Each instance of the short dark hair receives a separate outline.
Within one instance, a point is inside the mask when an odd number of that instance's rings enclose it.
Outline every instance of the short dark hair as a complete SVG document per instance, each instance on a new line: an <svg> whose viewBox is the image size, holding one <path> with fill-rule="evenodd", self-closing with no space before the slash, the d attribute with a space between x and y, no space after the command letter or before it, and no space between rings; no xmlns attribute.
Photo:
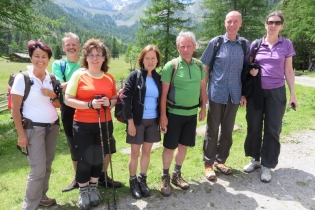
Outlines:
<svg viewBox="0 0 315 210"><path fill-rule="evenodd" d="M46 52L47 52L49 60L52 56L52 49L45 43L40 40L34 41L36 40L30 40L27 45L27 47L29 54L30 58L32 57L34 50L38 48Z"/></svg>
<svg viewBox="0 0 315 210"><path fill-rule="evenodd" d="M144 68L143 62L145 54L150 51L154 51L156 54L157 59L158 61L156 67L158 67L160 65L161 61L161 57L160 52L157 46L152 44L150 44L143 48L143 49L140 53L138 60L138 63L139 67Z"/></svg>
<svg viewBox="0 0 315 210"><path fill-rule="evenodd" d="M108 71L109 67L108 65L109 61L109 51L108 49L103 43L100 39L90 39L84 43L82 51L82 55L81 66L84 68L88 69L88 65L87 58L88 54L90 54L93 49L95 49L100 52L101 52L105 59L101 67L101 71L106 72Z"/></svg>
<svg viewBox="0 0 315 210"><path fill-rule="evenodd" d="M267 23L269 18L273 16L277 16L280 17L282 24L284 23L284 17L281 11L273 11L275 12L271 12L266 18L266 23Z"/></svg>

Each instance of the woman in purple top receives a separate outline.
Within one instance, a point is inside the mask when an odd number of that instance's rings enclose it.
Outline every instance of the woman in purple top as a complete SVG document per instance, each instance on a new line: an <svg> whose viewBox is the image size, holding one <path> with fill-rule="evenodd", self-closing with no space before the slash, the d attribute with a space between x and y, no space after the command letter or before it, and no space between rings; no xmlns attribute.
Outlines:
<svg viewBox="0 0 315 210"><path fill-rule="evenodd" d="M282 127L282 120L287 103L285 85L286 81L290 91L290 95L289 104L294 108L298 107L294 89L294 81L295 77L292 65L292 58L295 54L292 42L285 38L279 36L279 32L283 28L284 20L282 13L278 10L269 14L266 19L265 26L267 34L262 38L260 46L255 56L254 41L251 45L250 50L250 60L259 64L261 69L251 69L250 75L254 77L259 77L261 81L261 96L260 100L264 103L259 107L255 104L256 96L249 96L247 102L247 112L246 116L248 128L244 147L246 156L251 156L252 158L249 164L244 167L244 171L249 173L262 166L262 172L260 178L262 182L271 182L271 168L275 168L278 163L278 159L280 152L280 135Z"/></svg>

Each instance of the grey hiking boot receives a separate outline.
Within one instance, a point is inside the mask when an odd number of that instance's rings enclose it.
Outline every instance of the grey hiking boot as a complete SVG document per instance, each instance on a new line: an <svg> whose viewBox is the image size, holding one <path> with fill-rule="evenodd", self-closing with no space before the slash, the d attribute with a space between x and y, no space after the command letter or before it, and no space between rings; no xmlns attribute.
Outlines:
<svg viewBox="0 0 315 210"><path fill-rule="evenodd" d="M261 181L266 183L270 182L272 178L271 173L271 168L263 167L262 168L261 178Z"/></svg>
<svg viewBox="0 0 315 210"><path fill-rule="evenodd" d="M184 190L190 189L188 188L190 187L189 183L184 180L181 176L181 172L179 171L175 172L175 170L172 174L172 177L171 182L175 185L179 187Z"/></svg>
<svg viewBox="0 0 315 210"><path fill-rule="evenodd" d="M90 184L89 187L89 192L90 206L93 206L94 207L99 205L100 203L100 198L98 190L96 187L96 184Z"/></svg>
<svg viewBox="0 0 315 210"><path fill-rule="evenodd" d="M168 174L163 174L161 178L162 178L161 193L164 197L169 197L171 195L172 191L170 183L170 175Z"/></svg>
<svg viewBox="0 0 315 210"><path fill-rule="evenodd" d="M260 162L255 160L255 158L252 158L250 162L251 163L249 163L245 166L244 167L244 172L249 173L253 172L255 169L261 168L261 166Z"/></svg>
<svg viewBox="0 0 315 210"><path fill-rule="evenodd" d="M87 186L83 188L79 188L79 196L78 201L79 199L79 204L80 210L89 210L90 208L90 202L89 193L88 189L89 190L88 186Z"/></svg>

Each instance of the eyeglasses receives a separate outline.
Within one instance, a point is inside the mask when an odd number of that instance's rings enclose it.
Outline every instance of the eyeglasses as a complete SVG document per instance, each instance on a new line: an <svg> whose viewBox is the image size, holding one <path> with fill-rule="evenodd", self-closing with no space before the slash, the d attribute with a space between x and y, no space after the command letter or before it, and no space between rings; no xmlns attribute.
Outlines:
<svg viewBox="0 0 315 210"><path fill-rule="evenodd" d="M23 155L28 156L29 155L27 147L23 148L25 147L21 147L18 145L17 144L17 148Z"/></svg>
<svg viewBox="0 0 315 210"><path fill-rule="evenodd" d="M90 59L96 58L99 59L103 57L104 56L100 54L94 55L90 54L86 56Z"/></svg>
<svg viewBox="0 0 315 210"><path fill-rule="evenodd" d="M275 24L277 26L284 24L281 22L283 21L267 21L267 24L270 25L274 25Z"/></svg>

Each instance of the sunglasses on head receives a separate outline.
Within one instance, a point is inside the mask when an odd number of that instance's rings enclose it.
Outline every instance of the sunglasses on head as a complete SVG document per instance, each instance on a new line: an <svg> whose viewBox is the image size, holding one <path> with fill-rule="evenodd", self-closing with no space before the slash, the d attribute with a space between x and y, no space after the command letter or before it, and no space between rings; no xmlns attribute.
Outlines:
<svg viewBox="0 0 315 210"><path fill-rule="evenodd" d="M282 21L267 21L267 24L270 25L274 25L274 24L278 26L281 25L282 25Z"/></svg>
<svg viewBox="0 0 315 210"><path fill-rule="evenodd" d="M28 156L29 155L27 147L23 148L25 147L21 147L18 145L17 144L17 148L23 155Z"/></svg>

